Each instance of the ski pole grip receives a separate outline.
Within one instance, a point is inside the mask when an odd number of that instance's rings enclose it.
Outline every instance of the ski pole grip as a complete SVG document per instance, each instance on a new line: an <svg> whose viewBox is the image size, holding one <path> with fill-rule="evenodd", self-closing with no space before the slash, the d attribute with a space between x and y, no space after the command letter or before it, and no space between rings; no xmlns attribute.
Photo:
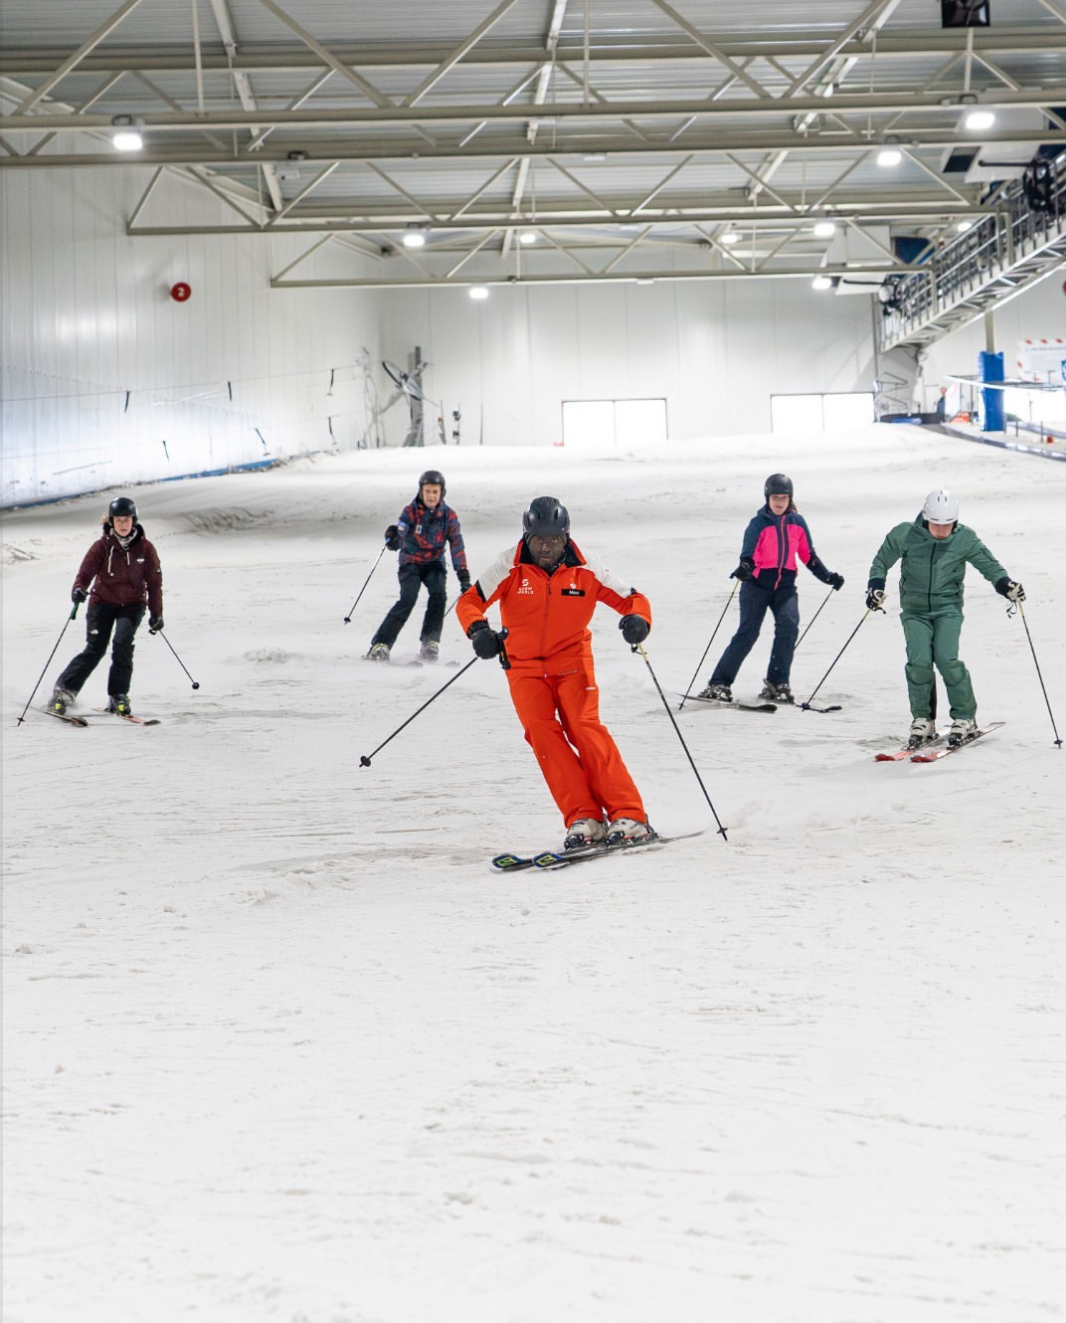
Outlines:
<svg viewBox="0 0 1066 1323"><path fill-rule="evenodd" d="M502 669L507 670L511 669L511 665L504 645L504 641L510 632L504 628L499 631L500 647L500 651L499 656Z"/></svg>

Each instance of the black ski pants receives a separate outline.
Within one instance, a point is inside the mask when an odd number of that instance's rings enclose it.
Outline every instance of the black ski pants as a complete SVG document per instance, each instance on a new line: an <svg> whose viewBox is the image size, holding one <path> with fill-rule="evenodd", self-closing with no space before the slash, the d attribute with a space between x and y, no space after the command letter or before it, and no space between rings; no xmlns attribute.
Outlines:
<svg viewBox="0 0 1066 1323"><path fill-rule="evenodd" d="M446 569L442 561L437 560L423 564L408 563L399 569L400 597L383 620L372 640L372 644L383 643L391 649L415 606L421 586L425 585L428 592L428 600L420 637L423 643L429 641L440 642L446 605Z"/></svg>
<svg viewBox="0 0 1066 1323"><path fill-rule="evenodd" d="M742 664L758 638L766 612L772 611L776 629L765 680L775 685L789 684L792 661L798 635L799 619L798 596L793 582L768 590L753 579L741 582L739 594L740 624L714 670L710 683L732 685Z"/></svg>
<svg viewBox="0 0 1066 1323"><path fill-rule="evenodd" d="M143 618L145 609L143 605L125 607L94 601L89 604L86 614L86 648L70 662L58 679L56 686L77 695L105 654L114 631L114 640L107 688L109 696L129 693L133 670L134 636Z"/></svg>

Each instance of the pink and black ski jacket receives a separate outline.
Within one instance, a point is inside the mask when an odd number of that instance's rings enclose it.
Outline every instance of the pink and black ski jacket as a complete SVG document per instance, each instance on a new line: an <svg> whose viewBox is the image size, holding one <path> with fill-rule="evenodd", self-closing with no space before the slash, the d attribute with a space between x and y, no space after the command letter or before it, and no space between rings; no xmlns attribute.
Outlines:
<svg viewBox="0 0 1066 1323"><path fill-rule="evenodd" d="M815 553L806 520L792 507L781 516L774 515L766 503L749 523L743 538L740 562L752 570L755 581L768 590L795 585L798 558L823 583L829 583L831 574Z"/></svg>

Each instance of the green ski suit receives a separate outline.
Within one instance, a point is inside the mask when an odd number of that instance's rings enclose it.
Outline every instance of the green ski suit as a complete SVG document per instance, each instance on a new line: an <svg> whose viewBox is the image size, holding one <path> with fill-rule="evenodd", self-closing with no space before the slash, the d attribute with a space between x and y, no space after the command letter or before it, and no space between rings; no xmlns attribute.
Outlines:
<svg viewBox="0 0 1066 1323"><path fill-rule="evenodd" d="M921 514L911 523L900 523L888 533L870 567L869 587L884 589L888 569L901 560L900 601L907 656L905 669L912 717L931 718L936 666L946 687L952 719L976 717L976 704L969 673L957 654L963 617L963 579L968 562L1002 592L1009 581L1008 574L971 529L957 523L947 539L936 539L929 533L925 518Z"/></svg>

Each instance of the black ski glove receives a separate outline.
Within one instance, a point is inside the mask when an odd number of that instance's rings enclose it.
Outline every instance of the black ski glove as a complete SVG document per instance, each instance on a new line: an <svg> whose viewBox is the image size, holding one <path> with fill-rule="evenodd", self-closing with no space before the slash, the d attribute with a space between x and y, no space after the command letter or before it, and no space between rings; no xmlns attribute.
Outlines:
<svg viewBox="0 0 1066 1323"><path fill-rule="evenodd" d="M465 592L471 586L471 579L468 572L459 572L457 575L461 592Z"/></svg>
<svg viewBox="0 0 1066 1323"><path fill-rule="evenodd" d="M160 632L164 629L164 620L162 615L149 617L149 633L154 635L155 633Z"/></svg>
<svg viewBox="0 0 1066 1323"><path fill-rule="evenodd" d="M996 591L1014 603L1026 601L1024 589L1021 584L1004 576L994 584Z"/></svg>
<svg viewBox="0 0 1066 1323"><path fill-rule="evenodd" d="M844 586L845 581L843 576L838 573L829 573L826 578L825 582L835 590L838 591Z"/></svg>
<svg viewBox="0 0 1066 1323"><path fill-rule="evenodd" d="M619 623L619 627L626 643L633 646L640 644L646 639L650 631L650 626L647 620L635 613L623 616Z"/></svg>
<svg viewBox="0 0 1066 1323"><path fill-rule="evenodd" d="M883 610L883 604L886 595L884 588L869 586L866 598L866 605L869 610Z"/></svg>
<svg viewBox="0 0 1066 1323"><path fill-rule="evenodd" d="M395 524L389 526L385 531L385 546L391 551L399 551L401 544L400 534L398 528Z"/></svg>
<svg viewBox="0 0 1066 1323"><path fill-rule="evenodd" d="M76 586L72 589L71 596L72 603L79 604L87 600L88 595L85 589Z"/></svg>
<svg viewBox="0 0 1066 1323"><path fill-rule="evenodd" d="M753 578L754 566L752 562L746 559L742 559L730 576L740 581L744 581Z"/></svg>
<svg viewBox="0 0 1066 1323"><path fill-rule="evenodd" d="M503 638L501 633L492 630L486 621L481 620L473 623L468 632L468 637L471 641L476 655L482 659L489 660L499 655L503 647Z"/></svg>

